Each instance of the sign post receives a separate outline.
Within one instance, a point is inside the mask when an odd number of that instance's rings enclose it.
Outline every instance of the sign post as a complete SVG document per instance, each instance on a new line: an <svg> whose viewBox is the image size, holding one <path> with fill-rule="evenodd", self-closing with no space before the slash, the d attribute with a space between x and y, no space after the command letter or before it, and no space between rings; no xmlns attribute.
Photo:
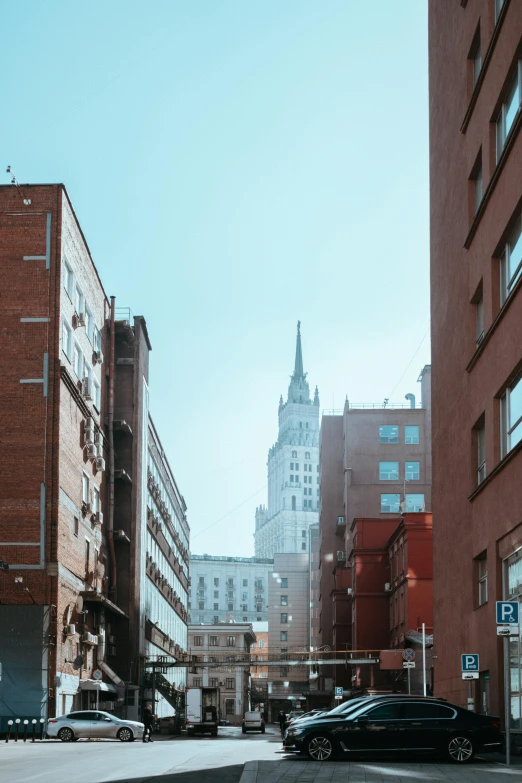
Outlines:
<svg viewBox="0 0 522 783"><path fill-rule="evenodd" d="M503 636L504 668L504 695L506 746L506 765L510 767L510 759L511 729L510 725L511 717L511 680L509 646L510 636L519 636L520 632L519 627L519 606L518 602L502 601L496 601L496 610L497 635Z"/></svg>
<svg viewBox="0 0 522 783"><path fill-rule="evenodd" d="M408 695L412 694L411 693L411 679L410 670L415 667L415 651L411 648L406 648L403 652L403 668L407 668L407 673Z"/></svg>
<svg viewBox="0 0 522 783"><path fill-rule="evenodd" d="M462 679L469 681L467 706L469 710L474 711L473 680L479 679L479 654L462 654L461 657Z"/></svg>
<svg viewBox="0 0 522 783"><path fill-rule="evenodd" d="M343 687L335 687L335 700L342 700L343 696Z"/></svg>

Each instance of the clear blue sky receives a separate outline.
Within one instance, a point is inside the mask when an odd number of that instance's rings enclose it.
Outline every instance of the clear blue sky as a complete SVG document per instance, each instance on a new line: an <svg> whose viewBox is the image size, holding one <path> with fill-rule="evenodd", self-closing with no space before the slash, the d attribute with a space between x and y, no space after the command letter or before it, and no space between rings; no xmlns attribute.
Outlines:
<svg viewBox="0 0 522 783"><path fill-rule="evenodd" d="M322 408L342 407L346 393L352 401L402 400L407 391L420 392L415 379L429 357L429 304L427 11L426 0L357 2L353 0L89 0L2 2L2 171L10 163L20 182L63 182L67 187L108 294L146 318L153 348L150 376L152 413L188 506L195 553L252 555L254 507L265 500L267 450L277 436L277 406L293 368L296 321L301 318L305 367L312 387L319 385Z"/></svg>

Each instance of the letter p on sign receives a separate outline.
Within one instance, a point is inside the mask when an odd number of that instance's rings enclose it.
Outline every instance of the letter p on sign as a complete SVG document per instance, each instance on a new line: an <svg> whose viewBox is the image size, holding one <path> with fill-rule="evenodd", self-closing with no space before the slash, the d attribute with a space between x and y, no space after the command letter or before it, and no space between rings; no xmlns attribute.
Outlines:
<svg viewBox="0 0 522 783"><path fill-rule="evenodd" d="M518 602L497 601L496 604L496 622L500 625L510 624L517 625L519 624L519 606Z"/></svg>
<svg viewBox="0 0 522 783"><path fill-rule="evenodd" d="M461 654L462 672L479 671L479 654Z"/></svg>

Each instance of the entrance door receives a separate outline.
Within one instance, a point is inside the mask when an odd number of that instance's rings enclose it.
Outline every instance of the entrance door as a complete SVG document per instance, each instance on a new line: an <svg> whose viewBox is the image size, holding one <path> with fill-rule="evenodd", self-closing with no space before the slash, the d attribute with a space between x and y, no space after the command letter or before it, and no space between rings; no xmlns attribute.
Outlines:
<svg viewBox="0 0 522 783"><path fill-rule="evenodd" d="M489 671L481 672L479 676L479 697L478 712L485 715L490 715L490 678Z"/></svg>

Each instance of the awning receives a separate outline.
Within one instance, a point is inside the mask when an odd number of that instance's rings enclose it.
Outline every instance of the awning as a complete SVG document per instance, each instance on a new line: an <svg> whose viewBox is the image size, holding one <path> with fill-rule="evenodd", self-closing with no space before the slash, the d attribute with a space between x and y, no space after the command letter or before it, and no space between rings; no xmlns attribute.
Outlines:
<svg viewBox="0 0 522 783"><path fill-rule="evenodd" d="M79 690L105 691L106 692L117 693L117 688L112 684L97 680L91 679L85 679L79 681Z"/></svg>

